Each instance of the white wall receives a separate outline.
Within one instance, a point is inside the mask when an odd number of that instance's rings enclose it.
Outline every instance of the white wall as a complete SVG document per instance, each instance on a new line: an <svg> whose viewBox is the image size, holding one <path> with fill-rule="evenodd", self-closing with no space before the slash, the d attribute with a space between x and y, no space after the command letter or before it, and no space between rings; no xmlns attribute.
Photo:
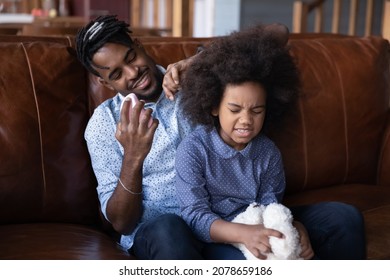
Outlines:
<svg viewBox="0 0 390 280"><path fill-rule="evenodd" d="M193 37L208 37L226 35L233 31L240 29L240 12L241 0L194 0L194 28Z"/></svg>
<svg viewBox="0 0 390 280"><path fill-rule="evenodd" d="M284 24L292 31L292 14L293 0L195 0L194 33L194 37L205 37L225 35L232 31L241 29L256 23L262 23L266 24L278 22ZM374 3L374 13L373 34L378 36L381 32L381 21L383 10L383 0L376 0ZM357 27L358 35L363 35L364 28L363 23L365 16L364 12L365 10L366 0L361 0L359 6L359 17ZM341 33L347 33L347 16L349 12L349 1L343 1L343 7L342 11L343 15L341 23ZM333 1L327 1L325 5L325 32L330 32L330 16L332 12L332 5ZM312 16L309 20L310 27L313 22Z"/></svg>

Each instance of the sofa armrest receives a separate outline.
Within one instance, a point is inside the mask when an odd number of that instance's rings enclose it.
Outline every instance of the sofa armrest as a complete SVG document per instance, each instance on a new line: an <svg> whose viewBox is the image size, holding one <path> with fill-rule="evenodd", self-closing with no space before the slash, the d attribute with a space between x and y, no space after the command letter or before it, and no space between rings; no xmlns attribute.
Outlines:
<svg viewBox="0 0 390 280"><path fill-rule="evenodd" d="M386 126L384 132L383 141L380 153L378 167L378 177L377 181L378 185L381 185L390 186L390 171L389 173L390 167L390 113L389 111Z"/></svg>

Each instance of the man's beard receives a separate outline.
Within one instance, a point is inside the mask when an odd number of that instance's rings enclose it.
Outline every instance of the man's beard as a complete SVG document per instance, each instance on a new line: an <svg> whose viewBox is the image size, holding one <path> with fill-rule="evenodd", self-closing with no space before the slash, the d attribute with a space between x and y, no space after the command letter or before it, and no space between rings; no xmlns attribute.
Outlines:
<svg viewBox="0 0 390 280"><path fill-rule="evenodd" d="M160 96L161 95L163 90L162 86L163 80L163 74L162 72L158 70L155 74L154 76L156 82L155 87L147 96L143 96L143 99L147 102L153 102L157 101Z"/></svg>
<svg viewBox="0 0 390 280"><path fill-rule="evenodd" d="M137 97L139 100L143 100L146 102L156 102L162 93L163 90L162 85L164 75L161 71L157 70L158 71L153 74L154 82L153 88L150 88L144 92L139 93L135 91L127 91L125 92L116 90L119 92L124 96L126 96L130 93L134 93Z"/></svg>

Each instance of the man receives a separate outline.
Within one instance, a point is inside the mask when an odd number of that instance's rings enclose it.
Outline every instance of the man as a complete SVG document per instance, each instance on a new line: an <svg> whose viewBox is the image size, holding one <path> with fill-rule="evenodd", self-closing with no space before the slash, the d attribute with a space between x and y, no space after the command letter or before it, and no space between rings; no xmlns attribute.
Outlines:
<svg viewBox="0 0 390 280"><path fill-rule="evenodd" d="M132 248L132 253L142 259L201 259L197 245L197 241L183 221L179 218L174 186L174 164L176 147L187 133L193 129L185 120L177 122L182 119L176 103L164 96L162 86L165 70L158 66L145 52L140 42L131 38L127 24L112 16L104 16L92 21L77 34L77 51L79 59L87 69L99 77L99 82L119 93L114 97L101 104L95 111L87 127L85 135L98 185L97 189L103 214L118 233L122 234L121 245L127 249ZM135 93L142 102L138 102L129 114L132 101L123 100L130 93ZM146 113L139 119L145 101ZM153 124L148 128L149 120L153 113ZM124 106L120 112L122 101Z"/></svg>
<svg viewBox="0 0 390 280"><path fill-rule="evenodd" d="M185 70L189 62L183 62L168 67L168 71L164 78L165 70L157 65L145 51L139 41L131 38L127 24L113 16L102 16L88 23L77 35L77 52L79 59L90 72L98 76L101 84L118 92L116 96L104 102L96 108L88 124L85 135L93 167L98 183L97 190L103 214L117 232L121 234L121 245L140 259L199 259L208 258L205 244L196 239L187 225L179 216L179 209L174 185L176 149L181 141L193 128L178 107L180 92L173 102L172 94L179 88L178 80L179 73ZM283 44L287 43L288 31L283 25L270 26L263 31L270 32ZM133 92L142 102L135 103L126 97ZM145 114L140 114L144 106L146 110ZM149 124L151 118L153 119L151 127Z"/></svg>

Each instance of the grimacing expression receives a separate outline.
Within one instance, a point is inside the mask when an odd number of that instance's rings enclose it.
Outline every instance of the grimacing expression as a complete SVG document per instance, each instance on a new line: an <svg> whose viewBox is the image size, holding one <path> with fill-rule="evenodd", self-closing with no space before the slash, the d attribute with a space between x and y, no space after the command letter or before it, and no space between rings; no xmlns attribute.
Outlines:
<svg viewBox="0 0 390 280"><path fill-rule="evenodd" d="M111 43L107 43L94 54L93 59L93 64L99 67L94 67L100 75L100 82L107 87L121 93L122 95L126 96L130 93L134 93L141 99L148 101L156 101L162 92L162 84L163 74L156 66L155 62L148 56L137 40L130 47L121 44Z"/></svg>
<svg viewBox="0 0 390 280"><path fill-rule="evenodd" d="M237 150L241 150L245 148L248 143L259 134L264 124L266 105L266 92L263 86L258 83L252 82L245 82L238 85L228 84L225 89L222 99L218 107L213 110L212 115L218 116L220 125L219 134L225 143Z"/></svg>

